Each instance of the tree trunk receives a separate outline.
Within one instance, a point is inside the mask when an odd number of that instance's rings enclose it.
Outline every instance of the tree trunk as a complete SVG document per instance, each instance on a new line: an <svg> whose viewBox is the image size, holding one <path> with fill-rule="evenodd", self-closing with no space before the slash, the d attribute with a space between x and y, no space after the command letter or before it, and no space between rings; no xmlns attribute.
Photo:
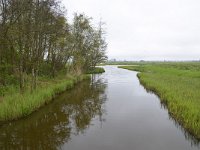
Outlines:
<svg viewBox="0 0 200 150"><path fill-rule="evenodd" d="M19 69L20 73L20 93L22 93L23 95L24 91L24 79L23 66L22 60L20 60L20 65Z"/></svg>

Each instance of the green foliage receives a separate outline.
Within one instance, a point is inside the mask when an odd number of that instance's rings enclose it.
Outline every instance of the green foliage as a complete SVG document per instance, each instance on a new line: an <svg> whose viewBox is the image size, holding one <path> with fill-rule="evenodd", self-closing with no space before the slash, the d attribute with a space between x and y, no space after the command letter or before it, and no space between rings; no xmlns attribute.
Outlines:
<svg viewBox="0 0 200 150"><path fill-rule="evenodd" d="M58 0L40 0L36 1L32 0L1 0L0 5L1 10L0 17L0 59L0 85L7 86L16 84L20 87L20 91L23 93L27 84L32 84L32 90L36 90L38 76L43 76L56 77L61 72L66 72L64 73L72 72L79 75L86 72L91 67L95 67L97 63L103 62L106 58L105 51L107 46L101 21L97 27L92 24L92 19L83 14L75 14L73 22L69 24L64 12L66 11ZM27 75L30 76L29 80L25 79Z"/></svg>
<svg viewBox="0 0 200 150"><path fill-rule="evenodd" d="M50 74L52 67L50 66L52 65L46 62L45 62L41 64L39 68L39 74L38 72L39 76L49 76L49 72Z"/></svg>
<svg viewBox="0 0 200 150"><path fill-rule="evenodd" d="M93 27L91 23L91 19L86 16L83 14L77 15L79 14L75 14L74 19L72 26L72 37L74 42L73 62L75 71L79 72L80 71L84 72L88 70L88 68L94 67L99 63L104 62L107 58L106 54L105 56L105 51L107 47L107 43L106 43L101 21L99 24L99 28L97 28Z"/></svg>
<svg viewBox="0 0 200 150"><path fill-rule="evenodd" d="M1 0L0 5L1 10L0 17L0 88L0 120L8 120L15 119L22 116L25 116L36 110L41 106L48 102L58 93L72 87L76 83L84 79L83 75L90 67L95 67L97 63L104 61L106 57L105 52L107 45L105 39L101 22L99 23L99 27L93 26L90 18L83 14L75 14L73 23L69 23L65 15L65 11L58 0L13 0ZM68 79L64 79L65 75L70 73L74 76L68 76Z"/></svg>
<svg viewBox="0 0 200 150"><path fill-rule="evenodd" d="M149 64L147 63L143 65L133 66L119 66L122 68L141 72L138 75L140 81L147 89L152 91L156 93L160 97L161 101L167 105L170 114L186 129L198 138L200 138L200 91L199 93L200 85L200 63L159 63Z"/></svg>
<svg viewBox="0 0 200 150"><path fill-rule="evenodd" d="M104 68L100 67L93 67L95 68L90 68L87 72L87 74L95 74L104 73L105 72Z"/></svg>

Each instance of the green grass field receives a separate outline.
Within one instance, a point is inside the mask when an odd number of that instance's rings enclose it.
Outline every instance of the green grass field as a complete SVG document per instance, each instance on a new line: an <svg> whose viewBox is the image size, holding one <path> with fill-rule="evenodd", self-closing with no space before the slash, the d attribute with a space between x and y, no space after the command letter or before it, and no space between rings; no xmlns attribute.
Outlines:
<svg viewBox="0 0 200 150"><path fill-rule="evenodd" d="M39 108L53 100L54 97L58 94L65 91L65 90L70 89L77 83L85 79L89 79L90 75L73 76L67 75L69 76L60 76L54 79L40 78L38 82L38 88L32 93L30 93L30 89L27 87L25 92L23 93L25 94L20 94L18 89L14 87L8 87L8 92L5 92L5 96L1 97L0 106L0 122L10 121L11 120L15 120L19 118L24 117L39 109Z"/></svg>
<svg viewBox="0 0 200 150"><path fill-rule="evenodd" d="M148 63L144 64L135 66L120 66L119 68L129 69L130 70L139 71L138 76L142 85L148 90L155 92L160 98L162 102L166 105L171 116L180 123L183 127L197 138L200 139L200 62L190 62L174 63L168 63Z"/></svg>

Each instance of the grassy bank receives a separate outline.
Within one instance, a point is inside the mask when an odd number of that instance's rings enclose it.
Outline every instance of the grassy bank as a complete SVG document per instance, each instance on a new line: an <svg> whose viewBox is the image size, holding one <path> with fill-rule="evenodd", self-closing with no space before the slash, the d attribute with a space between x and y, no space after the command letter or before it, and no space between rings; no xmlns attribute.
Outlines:
<svg viewBox="0 0 200 150"><path fill-rule="evenodd" d="M89 74L95 74L104 73L105 72L104 68L100 67L96 67L91 69L86 73Z"/></svg>
<svg viewBox="0 0 200 150"><path fill-rule="evenodd" d="M197 138L200 139L200 63L196 62L197 63L165 63L145 64L137 66L119 66L122 68L131 70L140 71L138 75L140 81L147 89L152 91L156 93L160 98L163 103L165 103L171 116L176 120L186 129Z"/></svg>
<svg viewBox="0 0 200 150"><path fill-rule="evenodd" d="M10 93L5 95L6 96L1 97L0 108L0 120L1 122L18 119L19 118L24 117L39 109L39 108L48 103L58 94L65 91L66 90L71 88L77 83L82 80L87 79L91 78L90 77L89 75L84 75L80 76L61 76L54 79L39 79L38 83L38 87L37 90L32 93L31 94L27 87L27 90L23 95L18 92L18 90L14 89L15 88L10 89Z"/></svg>

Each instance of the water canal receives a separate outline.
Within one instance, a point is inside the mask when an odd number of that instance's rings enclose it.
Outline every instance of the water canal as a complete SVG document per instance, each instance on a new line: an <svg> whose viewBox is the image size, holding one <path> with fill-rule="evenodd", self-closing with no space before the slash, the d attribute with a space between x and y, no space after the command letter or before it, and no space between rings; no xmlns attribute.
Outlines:
<svg viewBox="0 0 200 150"><path fill-rule="evenodd" d="M26 118L0 126L0 149L6 150L15 149L52 150L56 149L71 150L198 150L200 147L197 140L191 136L174 121L169 115L166 108L160 103L159 99L155 94L147 92L139 82L135 72L117 68L116 66L105 66L106 73L99 75L94 75L90 81L85 81L79 84L73 89L64 93L59 96L51 103Z"/></svg>

